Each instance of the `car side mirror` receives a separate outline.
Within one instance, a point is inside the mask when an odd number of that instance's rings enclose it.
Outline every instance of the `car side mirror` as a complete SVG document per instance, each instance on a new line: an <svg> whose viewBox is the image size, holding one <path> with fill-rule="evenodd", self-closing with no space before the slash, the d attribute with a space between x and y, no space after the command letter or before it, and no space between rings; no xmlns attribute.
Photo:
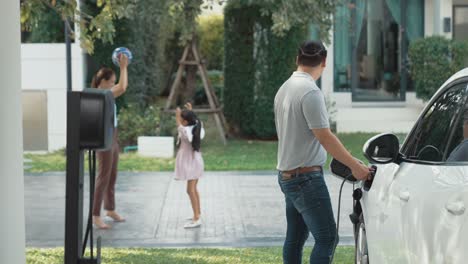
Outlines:
<svg viewBox="0 0 468 264"><path fill-rule="evenodd" d="M364 155L371 163L386 164L393 162L398 163L399 153L399 141L397 137L393 134L389 133L384 133L375 136L368 140L363 147Z"/></svg>

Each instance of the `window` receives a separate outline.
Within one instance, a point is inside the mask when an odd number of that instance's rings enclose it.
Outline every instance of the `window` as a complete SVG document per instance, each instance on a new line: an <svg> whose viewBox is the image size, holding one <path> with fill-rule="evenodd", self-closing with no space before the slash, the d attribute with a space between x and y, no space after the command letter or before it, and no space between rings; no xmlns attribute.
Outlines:
<svg viewBox="0 0 468 264"><path fill-rule="evenodd" d="M467 95L465 100L464 107L462 106L460 112L456 118L456 122L455 123L454 128L451 132L450 142L448 143L447 160L449 162L468 162L468 84L467 87Z"/></svg>
<svg viewBox="0 0 468 264"><path fill-rule="evenodd" d="M42 151L48 149L48 128L47 105L47 92L42 90L41 91L31 90L22 90L23 128L23 149L29 151Z"/></svg>
<svg viewBox="0 0 468 264"><path fill-rule="evenodd" d="M453 19L453 31L454 39L457 40L463 41L468 40L468 5L456 5L452 8L454 8L453 13L454 18Z"/></svg>
<svg viewBox="0 0 468 264"><path fill-rule="evenodd" d="M447 160L451 153L463 140L463 127L460 120L463 119L467 97L467 82L455 85L447 90L433 102L431 107L426 111L415 127L403 149L403 153L407 158L415 160L423 161L442 162Z"/></svg>
<svg viewBox="0 0 468 264"><path fill-rule="evenodd" d="M406 87L402 87L401 79L402 63L402 55L406 58L407 52L401 45L407 46L420 38L424 37L424 14L425 0L404 1L400 0L357 0L351 1L347 0L338 5L334 14L333 34L334 62L334 92L353 92L353 99L364 101L371 100L400 100L400 89L414 90L412 82L409 75ZM356 83L352 84L350 79L355 79ZM355 51L355 59L351 58Z"/></svg>

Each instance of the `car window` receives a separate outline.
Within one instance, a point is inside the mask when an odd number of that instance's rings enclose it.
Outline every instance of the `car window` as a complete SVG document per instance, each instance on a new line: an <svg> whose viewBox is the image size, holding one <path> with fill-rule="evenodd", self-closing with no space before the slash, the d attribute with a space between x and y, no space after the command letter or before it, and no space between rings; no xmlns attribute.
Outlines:
<svg viewBox="0 0 468 264"><path fill-rule="evenodd" d="M417 126L409 137L403 153L407 158L415 160L423 161L442 162L452 155L453 158L452 152L463 142L463 129L464 125L461 124L465 112L467 83L460 83L448 89L434 101L416 125Z"/></svg>
<svg viewBox="0 0 468 264"><path fill-rule="evenodd" d="M447 153L447 162L468 162L468 95L461 113L459 114L458 119L455 124L455 128L452 132L453 136L451 138L449 143L449 147Z"/></svg>

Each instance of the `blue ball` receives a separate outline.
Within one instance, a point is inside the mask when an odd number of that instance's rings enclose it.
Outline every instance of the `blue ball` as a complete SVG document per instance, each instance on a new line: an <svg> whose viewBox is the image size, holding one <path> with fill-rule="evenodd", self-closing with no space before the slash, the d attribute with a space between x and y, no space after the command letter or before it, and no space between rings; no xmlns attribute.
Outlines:
<svg viewBox="0 0 468 264"><path fill-rule="evenodd" d="M128 58L128 63L130 64L133 58L133 56L131 52L128 48L124 47L119 47L115 49L112 54L112 60L114 64L118 67L119 67L119 55L121 54L125 54Z"/></svg>

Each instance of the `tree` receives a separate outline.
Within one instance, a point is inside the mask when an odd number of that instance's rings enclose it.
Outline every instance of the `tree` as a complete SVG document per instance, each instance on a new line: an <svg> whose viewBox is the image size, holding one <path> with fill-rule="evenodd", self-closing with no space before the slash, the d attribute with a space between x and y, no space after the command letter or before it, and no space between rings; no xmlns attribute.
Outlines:
<svg viewBox="0 0 468 264"><path fill-rule="evenodd" d="M264 1L259 1L263 15L270 15L272 20L272 24L271 28L273 33L279 37L283 37L293 28L311 23L317 26L319 32L319 36L324 42L329 43L329 33L333 23L332 15L334 12L337 5L341 0L283 0L279 1L271 0L262 0ZM250 1L256 4L257 1Z"/></svg>
<svg viewBox="0 0 468 264"><path fill-rule="evenodd" d="M196 17L200 14L202 8L211 8L214 3L221 4L227 2L232 6L255 6L260 7L261 16L271 17L272 22L271 29L274 34L279 37L284 37L292 28L310 23L316 25L319 30L319 35L321 39L328 43L329 41L329 32L333 24L332 16L337 5L342 0L223 0L171 0L169 4L169 9L174 18L181 33L181 42L184 43L192 38L194 30Z"/></svg>
<svg viewBox="0 0 468 264"><path fill-rule="evenodd" d="M196 41L196 19L201 12L201 8L206 7L203 0L170 0L168 3L168 10L173 19L172 19L175 30L180 33L179 43L181 47L189 44L192 40ZM183 95L182 93L183 100L189 100L194 97L196 88L196 81L197 65L189 65L186 67L185 78L185 87ZM215 0L210 0L207 4L211 7Z"/></svg>
<svg viewBox="0 0 468 264"><path fill-rule="evenodd" d="M330 30L333 24L333 19L332 15L335 11L336 6L343 0L229 0L229 4L234 7L247 6L256 6L260 7L261 16L271 17L272 22L271 31L278 37L284 37L291 29L308 24L313 24L317 26L320 39L326 43L329 43L330 37Z"/></svg>
<svg viewBox="0 0 468 264"><path fill-rule="evenodd" d="M211 15L198 18L198 26L197 33L199 37L200 45L200 51L204 58L207 62L207 68L211 70L223 70L224 44L224 16L220 15Z"/></svg>
<svg viewBox="0 0 468 264"><path fill-rule="evenodd" d="M76 22L79 26L81 46L91 54L94 49L94 40L99 39L106 43L112 43L116 31L114 22L118 19L132 17L138 0L89 0L101 8L99 13L93 16L81 11L79 7L79 0L58 1L54 0L21 0L21 21L23 30L29 30L37 23L41 13L50 8L56 11L64 21ZM329 31L332 25L332 14L339 0L228 0L235 5L253 5L260 6L262 16L270 16L273 22L271 29L278 36L283 36L293 27L307 23L312 23L318 26L320 37L328 43L329 37ZM227 0L171 0L166 3L169 12L173 17L173 22L181 33L180 38L182 46L191 39L195 30L195 20L200 13L202 8L211 8L214 3L223 3ZM68 25L69 29L73 28Z"/></svg>
<svg viewBox="0 0 468 264"><path fill-rule="evenodd" d="M79 25L81 46L90 53L93 53L95 40L99 39L106 43L112 43L116 30L114 24L115 20L123 18L127 18L131 16L136 5L136 0L93 0L100 9L99 13L93 16L81 11L79 7L79 0L58 1L54 0L21 0L21 22L23 30L29 30L37 24L41 14L49 9L54 10L64 21L68 21L67 26L74 36L75 32L69 23L75 23Z"/></svg>
<svg viewBox="0 0 468 264"><path fill-rule="evenodd" d="M320 36L327 43L329 39L329 31L332 25L332 14L336 5L339 0L243 0L231 0L227 1L219 0L170 0L168 3L168 10L172 17L177 31L180 32L180 44L183 46L193 39L195 35L196 19L201 12L201 8L211 8L214 3L221 4L228 1L231 7L240 6L252 6L259 7L261 16L272 20L271 30L276 37L285 37L291 29L312 23L318 27ZM185 95L186 98L192 98L195 92L196 67L187 67Z"/></svg>
<svg viewBox="0 0 468 264"><path fill-rule="evenodd" d="M111 67L118 73L118 68L111 62L111 53L116 47L123 46L128 48L132 51L134 59L129 68L129 87L124 96L119 97L117 102L119 110L128 103L138 102L143 108L151 104L156 96L160 94L165 88L167 84L169 75L172 70L171 65L174 57L179 57L172 54L174 50L178 50L177 41L173 31L172 20L167 11L167 2L170 0L138 0L138 5L135 7L133 15L129 18L120 19L114 22L116 30L113 40L115 44L105 43L98 38L94 43L95 48L93 55L88 57L88 74L87 82L89 83L92 77L99 68L104 67ZM94 15L98 14L100 10L95 3L87 2L81 4L81 10L89 14Z"/></svg>

